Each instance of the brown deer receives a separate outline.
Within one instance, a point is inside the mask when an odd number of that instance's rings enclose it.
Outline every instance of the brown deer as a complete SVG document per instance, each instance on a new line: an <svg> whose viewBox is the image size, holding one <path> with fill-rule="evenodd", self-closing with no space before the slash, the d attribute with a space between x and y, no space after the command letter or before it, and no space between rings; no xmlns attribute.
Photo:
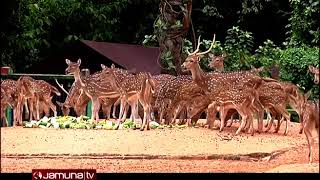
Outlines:
<svg viewBox="0 0 320 180"><path fill-rule="evenodd" d="M269 123L265 132L269 131L273 123L274 119L277 115L281 115L286 121L286 128L284 134L287 135L289 126L290 119L290 115L287 111L286 109L287 101L287 95L280 83L274 82L263 82L258 89L259 99L265 110L266 109L272 113L271 119ZM280 125L280 118L278 121L278 126L274 132L278 132ZM261 113L258 118L263 118L264 113L263 111L259 112Z"/></svg>
<svg viewBox="0 0 320 180"><path fill-rule="evenodd" d="M33 114L34 116L33 108L35 107L36 116L35 119L38 120L40 119L40 101L44 101L44 103L48 105L53 112L55 117L56 116L57 116L56 106L51 102L52 98L51 94L54 93L58 96L60 96L61 95L57 88L55 87L43 80L36 80L32 78L29 76L22 76L18 79L19 97L18 103L17 105L18 113L20 121L22 121L22 112L23 108L22 105L24 104L25 100L27 100L29 104L30 114L30 119L31 121Z"/></svg>
<svg viewBox="0 0 320 180"><path fill-rule="evenodd" d="M251 121L251 113L256 111L260 108L253 104L261 104L259 103L253 103L260 100L256 97L255 87L256 89L263 80L262 78L250 72L240 72L218 73L204 73L201 69L199 65L200 55L210 52L214 44L215 40L215 35L212 42L210 48L206 51L198 54L200 43L200 37L198 40L198 45L196 50L192 53L188 52L188 56L182 67L187 69L191 71L194 82L198 84L201 88L207 92L213 103L212 105L208 107L208 112L212 109L214 113L217 109L217 103L230 109L232 107L240 111L239 114L244 118L239 128L236 133L237 134L243 129L248 117L248 122L252 124ZM221 120L220 131L222 131L225 123L223 117ZM224 103L220 103L218 97L225 101ZM218 94L223 91L225 93ZM210 116L209 112L207 116ZM211 122L212 126L214 124Z"/></svg>
<svg viewBox="0 0 320 180"><path fill-rule="evenodd" d="M302 121L304 122L303 125L304 125L303 130L306 137L308 143L309 153L308 152L309 163L312 163L312 150L314 145L314 141L315 137L313 137L313 131L317 132L318 139L319 137L319 100L313 101L308 100L309 97L311 93L310 90L307 94L299 93L298 99L297 101L301 114Z"/></svg>
<svg viewBox="0 0 320 180"><path fill-rule="evenodd" d="M173 119L172 119L171 123L175 121L176 120L177 116L181 111L183 109L187 109L191 102L193 98L204 95L205 94L204 92L197 84L192 81L192 77L191 76L187 76L183 77L184 76L178 76L177 79L180 84L181 85L176 86L177 92L168 107L167 110L168 115L173 115Z"/></svg>
<svg viewBox="0 0 320 180"><path fill-rule="evenodd" d="M6 95L7 95L9 99L10 99L14 102L12 104L13 112L13 126L15 126L20 123L19 119L18 118L17 112L18 94L18 84L16 80L7 79L2 81L1 82L1 87Z"/></svg>
<svg viewBox="0 0 320 180"><path fill-rule="evenodd" d="M171 122L169 119L170 123L174 123L176 119L183 109L186 109L189 104L190 104L192 99L199 95L203 94L203 92L201 88L196 84L192 81L192 77L188 75L181 75L172 79L165 84L162 88L159 93L159 95L157 98L157 106L164 106L159 104L165 104L166 102L167 109L166 107L165 113L167 116L171 116Z"/></svg>
<svg viewBox="0 0 320 180"><path fill-rule="evenodd" d="M160 102L161 105L160 106L156 106L156 102L160 96L163 97L165 97L160 94L164 92L162 91L165 86L167 86L167 83L176 78L175 76L167 74L159 74L161 75L156 75L152 76L153 81L154 79L155 85L155 92L153 95L152 103L153 109L153 111L156 111L158 112L158 116L159 118L158 122L160 123L162 122L162 118L165 112L164 112L165 110L163 104L164 106L164 102ZM164 95L163 93L162 95ZM155 112L151 112L153 113Z"/></svg>
<svg viewBox="0 0 320 180"><path fill-rule="evenodd" d="M81 58L80 60L79 58L77 62L72 62L68 59L66 59L66 63L68 66L65 71L66 71L66 74L71 74L73 75L75 79L75 83L79 84L81 90L81 94L84 93L90 98L93 104L92 107L92 115L91 119L96 121L96 123L99 119L99 115L98 113L100 109L101 105L99 99L100 98L116 98L120 96L118 92L118 90L113 88L108 81L102 78L101 77L103 73L99 72L83 77L80 76L80 72Z"/></svg>
<svg viewBox="0 0 320 180"><path fill-rule="evenodd" d="M144 114L143 123L140 130L144 130L145 124L149 131L149 123L151 110L152 96L154 92L155 85L154 81L149 73L140 73L136 75L131 74L127 71L122 69L116 68L112 64L111 68L106 67L105 65L101 64L103 74L102 78L109 80L111 82L111 86L117 89L120 95L121 93L121 106L124 107L125 101L131 106L134 120L138 117L137 112L137 107L139 101L144 108ZM120 117L121 117L123 112L122 107L120 110ZM120 123L120 118L119 117L117 124L117 128Z"/></svg>
<svg viewBox="0 0 320 180"><path fill-rule="evenodd" d="M6 94L5 90L1 87L1 120L3 121L2 125L5 127L6 126L8 126L6 114L6 109L9 107L13 107L14 102L11 96L7 94Z"/></svg>
<svg viewBox="0 0 320 180"><path fill-rule="evenodd" d="M210 53L209 56L211 60L210 61L208 66L218 72L224 72L224 61L226 57L226 54L223 54L219 56L215 56L214 54Z"/></svg>
<svg viewBox="0 0 320 180"><path fill-rule="evenodd" d="M319 84L319 68L315 67L310 65L309 67L308 65L309 72L313 74L314 74L314 82L315 84Z"/></svg>
<svg viewBox="0 0 320 180"><path fill-rule="evenodd" d="M85 115L86 108L88 103L89 103L90 99L85 93L81 93L80 85L75 83L73 83L68 93L61 84L56 80L56 82L61 89L67 94L67 97L63 103L59 102L56 103L61 107L63 115L69 115L70 111L70 108L73 108L77 116ZM106 119L110 119L110 114L112 105L113 105L118 98L99 98L102 110Z"/></svg>

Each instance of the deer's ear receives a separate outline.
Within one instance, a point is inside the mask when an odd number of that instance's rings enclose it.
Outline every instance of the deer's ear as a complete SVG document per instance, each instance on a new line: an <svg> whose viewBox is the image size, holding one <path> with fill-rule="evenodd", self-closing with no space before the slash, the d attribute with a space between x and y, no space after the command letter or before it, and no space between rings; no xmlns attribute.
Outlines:
<svg viewBox="0 0 320 180"><path fill-rule="evenodd" d="M78 65L82 64L81 63L81 59L79 58L77 62Z"/></svg>
<svg viewBox="0 0 320 180"><path fill-rule="evenodd" d="M101 68L104 70L108 68L103 64L101 64Z"/></svg>
<svg viewBox="0 0 320 180"><path fill-rule="evenodd" d="M115 66L112 62L111 68L114 69L115 67Z"/></svg>
<svg viewBox="0 0 320 180"><path fill-rule="evenodd" d="M252 65L250 65L250 68L253 70L257 69Z"/></svg>
<svg viewBox="0 0 320 180"><path fill-rule="evenodd" d="M66 64L69 65L71 62L69 59L65 59Z"/></svg>
<svg viewBox="0 0 320 180"><path fill-rule="evenodd" d="M215 56L215 55L211 53L209 53L209 56L212 60Z"/></svg>
<svg viewBox="0 0 320 180"><path fill-rule="evenodd" d="M317 68L311 65L309 65L308 68L311 73L317 73Z"/></svg>

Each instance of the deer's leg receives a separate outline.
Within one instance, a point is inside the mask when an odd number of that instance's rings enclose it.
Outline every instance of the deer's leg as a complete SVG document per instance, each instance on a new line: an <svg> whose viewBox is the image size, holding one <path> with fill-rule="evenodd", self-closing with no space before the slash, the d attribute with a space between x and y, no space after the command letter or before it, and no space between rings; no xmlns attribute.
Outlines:
<svg viewBox="0 0 320 180"><path fill-rule="evenodd" d="M267 128L269 123L271 119L272 118L269 110L266 110L267 116L267 123L265 124L265 128ZM263 117L262 116L262 118L263 118Z"/></svg>
<svg viewBox="0 0 320 180"><path fill-rule="evenodd" d="M54 117L58 116L57 115L57 113L56 106L52 103L51 99L46 102L48 104L50 108L53 112ZM48 113L46 111L46 115L47 113L48 115L50 111L50 109Z"/></svg>
<svg viewBox="0 0 320 180"><path fill-rule="evenodd" d="M272 125L274 122L274 121L276 114L276 109L275 111L274 107L270 109L269 109L272 114L270 121L268 123L267 129L264 131L267 132L271 129Z"/></svg>
<svg viewBox="0 0 320 180"><path fill-rule="evenodd" d="M104 115L104 118L109 119L110 119L110 115L111 109L112 104L111 104L108 102L106 103L104 103L100 106L102 106L102 110ZM108 101L110 100L106 100Z"/></svg>
<svg viewBox="0 0 320 180"><path fill-rule="evenodd" d="M264 110L263 109L257 112L258 129L258 133L261 133L263 130L263 122Z"/></svg>
<svg viewBox="0 0 320 180"><path fill-rule="evenodd" d="M248 114L244 112L240 111L238 111L238 112L242 118L241 124L240 125L235 134L236 135L238 135L242 130L245 126L247 122L248 116Z"/></svg>
<svg viewBox="0 0 320 180"><path fill-rule="evenodd" d="M27 102L26 98L24 101L24 107L26 111L24 118L25 120L29 115L30 114ZM21 115L22 117L22 114Z"/></svg>
<svg viewBox="0 0 320 180"><path fill-rule="evenodd" d="M175 111L174 109L173 117L170 124L171 124L175 125L176 123L177 116L179 115L182 109L182 106L180 105L178 105L176 109ZM173 108L176 106L171 107Z"/></svg>
<svg viewBox="0 0 320 180"><path fill-rule="evenodd" d="M300 124L299 134L302 134L303 133L304 123L302 118L298 113Z"/></svg>
<svg viewBox="0 0 320 180"><path fill-rule="evenodd" d="M230 123L225 126L227 127L231 127L233 123L234 117L234 115L238 112L234 112L231 116L230 119Z"/></svg>
<svg viewBox="0 0 320 180"><path fill-rule="evenodd" d="M275 132L278 132L280 127L283 120L284 118L286 121L286 128L284 134L285 135L287 135L289 130L288 128L289 128L290 119L290 115L285 108L285 106L281 105L279 106L277 106L275 107L278 113L282 115L282 117L280 121L280 125L279 123L278 125Z"/></svg>
<svg viewBox="0 0 320 180"><path fill-rule="evenodd" d="M36 119L39 120L40 120L40 101L39 97L37 98L36 99Z"/></svg>
<svg viewBox="0 0 320 180"><path fill-rule="evenodd" d="M304 129L304 133L305 133L308 144L309 152L308 156L309 160L309 163L312 163L312 152L313 146L313 142L312 131L314 126L315 128L315 124L311 121L308 121L308 119L305 123ZM310 118L309 114L308 116L307 114L304 119Z"/></svg>
<svg viewBox="0 0 320 180"><path fill-rule="evenodd" d="M225 125L225 122L226 116L229 110L229 108L224 108L226 107L222 106L220 108L220 120L221 120L220 124L220 128L219 132L223 132L222 131Z"/></svg>
<svg viewBox="0 0 320 180"><path fill-rule="evenodd" d="M207 121L206 124L207 124L209 129L214 127L214 124L216 116L217 111L217 107L215 102L211 103L208 107Z"/></svg>
<svg viewBox="0 0 320 180"><path fill-rule="evenodd" d="M143 121L141 126L140 131L143 131L145 126L147 122L146 122L148 118L147 116L148 116L147 110L145 106L144 110L144 114Z"/></svg>
<svg viewBox="0 0 320 180"><path fill-rule="evenodd" d="M113 105L113 111L112 116L115 120L116 116L116 109L119 104L120 104L121 100L120 96Z"/></svg>
<svg viewBox="0 0 320 180"><path fill-rule="evenodd" d="M98 98L94 97L93 99L92 97L92 115L91 120L95 121L97 123L99 119L99 113L98 115L100 108L100 102Z"/></svg>
<svg viewBox="0 0 320 180"><path fill-rule="evenodd" d="M33 99L29 99L28 102L30 111L29 116L29 117L30 122L33 118L34 112L34 100Z"/></svg>
<svg viewBox="0 0 320 180"><path fill-rule="evenodd" d="M126 113L124 113L124 112L126 108L125 109L126 103L126 97L124 96L122 97L121 98L120 107L120 111L119 116L117 120L116 128L114 129L118 129L121 122L121 120L123 117L123 115L125 120L126 118Z"/></svg>
<svg viewBox="0 0 320 180"><path fill-rule="evenodd" d="M138 110L137 103L139 103L134 100L130 100L129 103L129 104L131 108L131 112L130 119L132 119L135 123L136 121L137 118L138 120L137 115Z"/></svg>

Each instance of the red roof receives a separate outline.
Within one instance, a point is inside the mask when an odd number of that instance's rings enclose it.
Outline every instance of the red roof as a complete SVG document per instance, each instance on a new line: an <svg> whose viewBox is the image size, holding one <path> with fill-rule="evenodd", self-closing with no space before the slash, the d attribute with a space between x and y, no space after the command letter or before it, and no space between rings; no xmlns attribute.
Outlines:
<svg viewBox="0 0 320 180"><path fill-rule="evenodd" d="M139 45L121 44L118 43L100 42L85 40L80 40L85 44L104 56L108 58L117 64L132 72L136 73L141 72L149 72L154 75L157 74L161 74L161 68L159 64L160 52L160 47L147 47Z"/></svg>

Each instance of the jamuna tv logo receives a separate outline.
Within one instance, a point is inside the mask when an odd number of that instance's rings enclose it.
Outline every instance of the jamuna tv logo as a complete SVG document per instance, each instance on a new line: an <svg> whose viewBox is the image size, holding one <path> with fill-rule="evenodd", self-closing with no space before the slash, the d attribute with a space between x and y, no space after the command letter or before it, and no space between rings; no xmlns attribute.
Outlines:
<svg viewBox="0 0 320 180"><path fill-rule="evenodd" d="M33 169L32 172L32 180L96 180L96 170L92 169Z"/></svg>

